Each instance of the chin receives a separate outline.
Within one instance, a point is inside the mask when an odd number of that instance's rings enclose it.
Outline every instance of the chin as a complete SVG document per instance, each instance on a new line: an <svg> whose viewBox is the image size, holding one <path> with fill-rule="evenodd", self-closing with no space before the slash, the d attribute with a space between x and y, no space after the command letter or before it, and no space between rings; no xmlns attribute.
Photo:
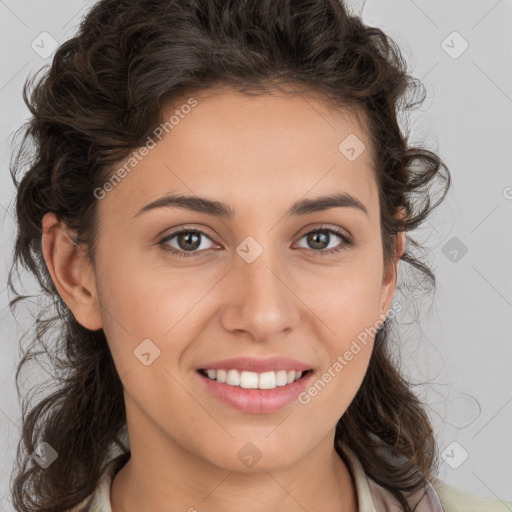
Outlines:
<svg viewBox="0 0 512 512"><path fill-rule="evenodd" d="M284 444L279 442L279 439L272 440L254 437L252 442L250 436L246 436L243 441L235 441L231 440L218 451L217 450L208 457L209 461L216 466L226 470L241 473L251 473L270 472L277 471L294 464L299 460L301 455L299 450L297 450L297 444ZM303 447L303 442L298 444ZM267 430L266 435L271 431Z"/></svg>

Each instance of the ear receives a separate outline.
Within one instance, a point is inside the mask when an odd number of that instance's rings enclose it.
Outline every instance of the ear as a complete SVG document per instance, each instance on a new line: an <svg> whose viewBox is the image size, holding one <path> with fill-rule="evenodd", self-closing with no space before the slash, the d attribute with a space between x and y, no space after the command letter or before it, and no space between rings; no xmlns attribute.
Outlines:
<svg viewBox="0 0 512 512"><path fill-rule="evenodd" d="M400 259L404 251L405 245L405 232L400 230L395 237L395 258L384 270L381 289L379 307L379 312L383 322L391 306L396 290L398 270ZM397 215L398 218L405 216L405 210L400 208Z"/></svg>
<svg viewBox="0 0 512 512"><path fill-rule="evenodd" d="M82 249L74 243L65 224L59 221L54 213L50 212L44 215L42 222L42 250L45 261L56 288L78 322L87 329L94 330L100 329L103 325L95 282L95 274L92 266L87 259Z"/></svg>

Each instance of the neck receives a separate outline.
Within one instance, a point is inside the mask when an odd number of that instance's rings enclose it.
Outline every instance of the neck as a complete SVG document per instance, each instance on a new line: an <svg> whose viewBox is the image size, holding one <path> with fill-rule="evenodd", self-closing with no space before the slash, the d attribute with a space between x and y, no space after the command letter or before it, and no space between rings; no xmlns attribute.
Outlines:
<svg viewBox="0 0 512 512"><path fill-rule="evenodd" d="M243 510L254 512L266 512L270 510L285 510L289 512L303 512L307 510L321 510L325 512L357 512L357 499L353 479L346 465L333 447L333 438L328 439L312 453L290 466L271 471L241 473L222 469L176 446L169 446L168 452L161 449L152 450L146 443L133 443L130 435L131 457L113 479L110 496L112 512L164 512L180 510L192 512L218 511L233 512Z"/></svg>

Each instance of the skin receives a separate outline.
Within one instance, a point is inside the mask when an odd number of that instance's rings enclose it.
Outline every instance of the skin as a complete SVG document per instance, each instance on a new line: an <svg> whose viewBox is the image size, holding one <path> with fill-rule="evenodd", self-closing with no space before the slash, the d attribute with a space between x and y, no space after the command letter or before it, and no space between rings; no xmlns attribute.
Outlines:
<svg viewBox="0 0 512 512"><path fill-rule="evenodd" d="M65 226L50 212L43 219L43 247L45 259L58 291L79 322L92 331L103 327L124 389L131 458L114 479L111 489L112 512L188 510L211 511L325 510L357 511L357 495L347 466L333 448L335 426L360 387L371 353L373 338L306 406L295 401L273 414L246 414L218 401L201 386L195 368L209 361L240 356L266 357L284 356L309 363L319 376L347 351L360 332L384 319L394 297L399 259L404 243L404 232L396 238L397 258L384 268L380 229L378 192L366 133L347 111L329 109L317 97L277 93L249 98L226 88L194 96L199 102L104 199L98 201L100 225L95 267L72 244ZM237 212L232 220L176 208L159 208L133 218L140 208L167 193L195 194L230 204ZM297 217L283 216L295 201L336 192L348 192L365 205L369 215L352 207L338 207ZM186 258L165 251L157 242L183 227L200 229L206 233L196 245L199 256ZM355 244L328 256L321 252L345 243L334 234L318 249L304 234L329 226L351 234ZM337 148L347 135L355 134L368 148L355 160L350 162ZM264 250L250 265L236 253L237 246L250 235ZM161 354L147 367L133 353L143 339L151 339ZM250 441L262 455L252 468L241 463L236 453ZM177 236L166 244L185 252ZM164 120L172 115L175 105L164 112Z"/></svg>

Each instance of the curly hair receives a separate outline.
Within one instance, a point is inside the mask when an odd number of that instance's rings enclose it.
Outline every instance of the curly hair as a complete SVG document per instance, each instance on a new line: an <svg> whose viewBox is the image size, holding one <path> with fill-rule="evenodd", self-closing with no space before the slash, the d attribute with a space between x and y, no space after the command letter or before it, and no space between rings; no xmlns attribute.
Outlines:
<svg viewBox="0 0 512 512"><path fill-rule="evenodd" d="M15 478L10 486L16 511L65 512L91 496L115 446L129 454L121 439L126 422L123 388L102 329L90 331L77 322L55 287L41 252L42 218L49 211L78 235L75 243L85 245L87 257L94 263L98 225L95 189L102 186L119 163L144 142L161 120L163 107L184 94L205 90L217 84L230 86L245 94L265 94L285 83L291 95L310 90L338 109L352 108L364 122L372 148L373 165L379 189L380 219L385 264L396 255L395 235L416 229L444 198L450 185L450 172L439 156L426 148L409 146L408 137L400 128L399 115L421 104L426 96L423 84L408 73L406 63L396 43L379 28L367 26L339 0L101 0L85 15L75 36L60 45L43 77L27 77L22 96L32 115L15 135L24 134L9 168L17 190L15 204L17 227L13 260L8 282L14 297L9 303L12 311L18 302L31 296L19 294L13 283L13 272L23 266L37 278L40 298L48 300L35 319L34 331L16 371L16 386L20 397L19 378L26 363L43 355L52 364L51 392L34 405L28 396L22 401L22 432L17 451ZM344 442L355 452L368 476L393 493L405 511L413 510L406 497L410 493L423 489L437 470L437 446L426 410L393 360L389 345L391 319L387 319L377 333L368 369L357 394L335 428L335 448L340 454ZM413 254L421 245L406 234L406 247L400 258L421 275L422 284L434 289L436 279L428 266ZM43 440L58 452L58 461L44 469L30 456ZM440 197L434 202L432 187L438 180L442 185Z"/></svg>

